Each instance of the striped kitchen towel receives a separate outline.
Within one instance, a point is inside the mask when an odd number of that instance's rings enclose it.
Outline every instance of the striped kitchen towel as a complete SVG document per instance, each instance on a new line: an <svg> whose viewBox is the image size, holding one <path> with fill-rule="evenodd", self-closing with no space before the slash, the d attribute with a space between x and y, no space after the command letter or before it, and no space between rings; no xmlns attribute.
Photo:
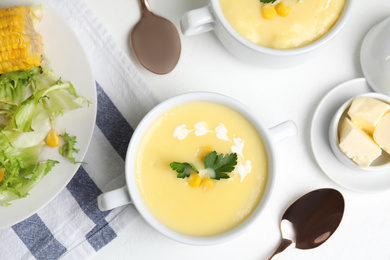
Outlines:
<svg viewBox="0 0 390 260"><path fill-rule="evenodd" d="M0 230L0 259L85 259L92 255L110 242L139 215L132 205L125 206L106 212L99 211L97 204L97 196L103 192L121 187L125 184L124 165L126 149L134 128L143 116L158 102L146 86L129 57L117 46L112 37L107 31L84 0L46 0L69 24L77 34L89 57L96 81L98 102L97 120L91 143L84 161L88 164L82 165L65 189L48 205L29 218L11 227Z"/></svg>

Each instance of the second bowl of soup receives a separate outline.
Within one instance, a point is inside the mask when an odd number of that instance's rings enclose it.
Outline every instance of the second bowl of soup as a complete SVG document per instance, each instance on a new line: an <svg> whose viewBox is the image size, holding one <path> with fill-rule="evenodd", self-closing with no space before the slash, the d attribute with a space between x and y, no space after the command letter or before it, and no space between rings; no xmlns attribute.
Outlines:
<svg viewBox="0 0 390 260"><path fill-rule="evenodd" d="M193 35L208 31L214 30L223 45L235 56L244 61L261 66L273 68L284 68L299 64L308 60L324 45L334 38L347 21L351 11L352 0L318 0L314 1L306 0L278 0L273 3L265 3L260 0L209 0L209 5L186 13L181 20L181 28L184 35Z"/></svg>

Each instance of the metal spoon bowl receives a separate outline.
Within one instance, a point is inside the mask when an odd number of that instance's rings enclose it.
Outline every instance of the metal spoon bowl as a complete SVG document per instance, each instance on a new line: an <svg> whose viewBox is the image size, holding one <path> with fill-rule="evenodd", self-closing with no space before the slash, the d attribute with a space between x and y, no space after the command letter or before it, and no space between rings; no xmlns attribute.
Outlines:
<svg viewBox="0 0 390 260"><path fill-rule="evenodd" d="M181 44L179 34L174 24L166 19L153 13L150 8L147 0L140 0L142 12L141 19L134 27L130 35L130 43L136 57L141 64L147 69L156 74L165 74L171 72L178 62L181 51Z"/></svg>
<svg viewBox="0 0 390 260"><path fill-rule="evenodd" d="M319 246L325 242L335 231L338 227L342 219L345 205L343 197L339 191L332 189L319 189L308 193L298 199L292 204L288 208L283 215L281 221L281 225L282 239L278 247L269 259L270 260L277 259L282 252L287 249L293 247L300 249L311 249Z"/></svg>

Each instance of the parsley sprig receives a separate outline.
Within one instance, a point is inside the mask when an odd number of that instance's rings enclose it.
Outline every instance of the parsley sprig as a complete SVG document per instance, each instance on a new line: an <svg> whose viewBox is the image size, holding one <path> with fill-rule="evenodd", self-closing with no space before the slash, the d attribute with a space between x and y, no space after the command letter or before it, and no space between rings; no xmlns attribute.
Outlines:
<svg viewBox="0 0 390 260"><path fill-rule="evenodd" d="M193 164L187 163L172 162L170 165L172 169L178 173L177 178L184 178L188 176L192 173L197 173L199 172Z"/></svg>
<svg viewBox="0 0 390 260"><path fill-rule="evenodd" d="M228 173L233 171L237 163L237 154L235 153L228 154L224 155L224 154L217 155L216 151L214 151L210 153L210 154L206 156L204 160L205 168L210 168L214 170L215 174L215 179L219 180L220 179L226 179L230 177L227 173Z"/></svg>
<svg viewBox="0 0 390 260"><path fill-rule="evenodd" d="M261 3L269 3L271 4L277 1L275 0L260 0Z"/></svg>
<svg viewBox="0 0 390 260"><path fill-rule="evenodd" d="M222 154L218 155L216 151L214 151L205 156L204 163L205 169L211 169L215 172L215 176L209 177L217 180L231 178L228 174L234 170L237 163L237 153L226 154L226 155ZM192 173L200 173L193 164L185 162L184 163L176 162L172 162L170 165L171 168L178 173L177 178L183 178L187 177Z"/></svg>

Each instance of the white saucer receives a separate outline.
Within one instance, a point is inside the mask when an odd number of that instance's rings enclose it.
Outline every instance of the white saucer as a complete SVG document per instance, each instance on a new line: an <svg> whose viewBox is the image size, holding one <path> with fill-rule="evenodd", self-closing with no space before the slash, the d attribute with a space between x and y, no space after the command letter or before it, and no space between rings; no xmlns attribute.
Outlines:
<svg viewBox="0 0 390 260"><path fill-rule="evenodd" d="M331 119L334 114L342 104L352 97L373 91L369 86L364 78L358 78L346 82L332 89L321 101L315 111L312 121L310 135L312 149L316 160L320 167L330 179L342 186L351 190L370 193L382 191L390 189L390 171L368 172L361 172L353 170L342 163L334 154L330 146L328 135L329 126Z"/></svg>

